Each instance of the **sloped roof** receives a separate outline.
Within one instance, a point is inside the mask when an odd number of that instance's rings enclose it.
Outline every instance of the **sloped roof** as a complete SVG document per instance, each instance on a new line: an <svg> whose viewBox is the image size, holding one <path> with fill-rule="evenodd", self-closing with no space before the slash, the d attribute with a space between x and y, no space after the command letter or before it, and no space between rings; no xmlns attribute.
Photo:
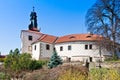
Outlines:
<svg viewBox="0 0 120 80"><path fill-rule="evenodd" d="M68 42L81 41L94 41L99 40L103 38L101 35L93 34L73 34L64 36L58 38L55 43L59 43Z"/></svg>
<svg viewBox="0 0 120 80"><path fill-rule="evenodd" d="M58 44L59 43L70 42L83 41L94 41L101 40L104 38L100 35L94 34L87 33L89 34L75 34L67 35L60 37L53 36L51 35L45 34L38 32L27 30L24 31L31 32L42 35L39 39L38 37L38 40L34 42L33 43L33 44L40 41L42 42L51 43L52 44L53 43Z"/></svg>
<svg viewBox="0 0 120 80"><path fill-rule="evenodd" d="M54 43L56 41L57 37L55 36L44 34L35 42L40 42L38 41L49 43Z"/></svg>
<svg viewBox="0 0 120 80"><path fill-rule="evenodd" d="M3 55L0 55L0 58L5 58L7 56Z"/></svg>

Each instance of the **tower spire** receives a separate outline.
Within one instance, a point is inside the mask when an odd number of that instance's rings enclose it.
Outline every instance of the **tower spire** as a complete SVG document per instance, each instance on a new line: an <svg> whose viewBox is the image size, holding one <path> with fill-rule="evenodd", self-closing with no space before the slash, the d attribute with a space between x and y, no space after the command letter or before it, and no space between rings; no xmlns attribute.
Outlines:
<svg viewBox="0 0 120 80"><path fill-rule="evenodd" d="M33 5L33 10L30 15L30 19L31 23L29 25L29 30L35 31L39 31L37 27L37 14L34 10L34 6Z"/></svg>
<svg viewBox="0 0 120 80"><path fill-rule="evenodd" d="M33 11L34 13L34 9L35 9L33 5Z"/></svg>

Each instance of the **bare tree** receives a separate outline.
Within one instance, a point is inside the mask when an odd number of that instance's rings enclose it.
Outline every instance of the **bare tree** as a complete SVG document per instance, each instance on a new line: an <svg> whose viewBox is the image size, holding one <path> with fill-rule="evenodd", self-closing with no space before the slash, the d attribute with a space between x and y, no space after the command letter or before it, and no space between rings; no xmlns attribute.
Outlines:
<svg viewBox="0 0 120 80"><path fill-rule="evenodd" d="M111 49L113 50L111 50L113 54L113 58L115 55L116 45L114 44L119 43L120 43L119 41L120 39L120 0L97 0L95 4L89 9L86 15L86 25L88 26L88 30L91 32L102 35L103 36L111 40L112 41L111 44L112 48Z"/></svg>

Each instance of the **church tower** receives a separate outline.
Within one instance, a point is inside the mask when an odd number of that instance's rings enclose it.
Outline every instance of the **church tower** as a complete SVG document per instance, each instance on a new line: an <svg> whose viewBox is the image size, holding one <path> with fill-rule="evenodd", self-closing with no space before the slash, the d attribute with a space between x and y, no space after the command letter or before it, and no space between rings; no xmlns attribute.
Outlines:
<svg viewBox="0 0 120 80"><path fill-rule="evenodd" d="M37 27L37 15L35 11L34 12L34 8L33 6L33 10L30 15L30 19L31 23L29 25L29 30L34 31L40 32L39 31Z"/></svg>
<svg viewBox="0 0 120 80"><path fill-rule="evenodd" d="M42 35L42 32L41 34L38 28L37 19L37 14L34 10L34 6L33 9L33 10L30 15L30 24L28 26L28 30L22 30L21 33L20 38L21 36L21 52L24 53L30 53L31 54L32 53L32 49L31 44L39 39Z"/></svg>

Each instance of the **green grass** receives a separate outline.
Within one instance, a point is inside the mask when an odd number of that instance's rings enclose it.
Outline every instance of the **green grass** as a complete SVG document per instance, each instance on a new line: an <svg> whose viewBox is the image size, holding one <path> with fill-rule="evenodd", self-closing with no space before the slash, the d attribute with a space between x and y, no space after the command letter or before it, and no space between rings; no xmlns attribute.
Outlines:
<svg viewBox="0 0 120 80"><path fill-rule="evenodd" d="M120 63L120 59L118 60L108 60L103 62L108 62L115 63L113 62Z"/></svg>
<svg viewBox="0 0 120 80"><path fill-rule="evenodd" d="M102 69L91 69L89 73L89 76L90 80L120 80L120 70L114 69L110 68L112 69L100 68Z"/></svg>
<svg viewBox="0 0 120 80"><path fill-rule="evenodd" d="M9 76L4 74L5 73L0 72L0 80L10 80L10 77Z"/></svg>

